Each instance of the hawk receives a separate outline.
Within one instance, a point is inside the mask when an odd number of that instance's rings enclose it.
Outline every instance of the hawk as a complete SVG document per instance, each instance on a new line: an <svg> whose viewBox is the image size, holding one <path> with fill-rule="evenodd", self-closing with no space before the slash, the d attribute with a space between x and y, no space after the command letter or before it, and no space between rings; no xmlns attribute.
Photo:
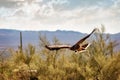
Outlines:
<svg viewBox="0 0 120 80"><path fill-rule="evenodd" d="M82 43L94 33L97 29L96 27L94 30L93 28L93 31L89 34L81 39L76 43L73 45L45 45L45 46L47 49L52 51L53 50L58 50L66 48L76 52L78 51L82 51L87 49L88 48L90 44L89 43L83 44Z"/></svg>

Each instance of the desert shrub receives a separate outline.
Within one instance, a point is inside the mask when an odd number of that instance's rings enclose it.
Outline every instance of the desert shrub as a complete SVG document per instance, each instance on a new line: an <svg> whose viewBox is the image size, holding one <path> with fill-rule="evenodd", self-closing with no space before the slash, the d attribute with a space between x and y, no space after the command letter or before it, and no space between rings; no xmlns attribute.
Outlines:
<svg viewBox="0 0 120 80"><path fill-rule="evenodd" d="M101 31L93 36L93 40L91 40L91 46L86 50L88 51L80 53L78 52L76 53L72 51L64 49L63 50L55 51L50 51L45 48L44 45L49 44L51 43L48 41L46 36L40 35L39 39L40 39L40 46L39 51L37 46L37 48L31 44L28 45L28 47L22 49L22 51L20 51L19 47L17 51L12 49L12 50L9 51L10 55L9 57L5 58L2 56L3 52L0 52L0 80L119 80L120 78L120 52L115 52L114 49L118 44L114 41L111 40L109 35L107 34L106 36L104 33L104 27L102 27ZM55 37L53 40L52 44L61 44L61 42Z"/></svg>

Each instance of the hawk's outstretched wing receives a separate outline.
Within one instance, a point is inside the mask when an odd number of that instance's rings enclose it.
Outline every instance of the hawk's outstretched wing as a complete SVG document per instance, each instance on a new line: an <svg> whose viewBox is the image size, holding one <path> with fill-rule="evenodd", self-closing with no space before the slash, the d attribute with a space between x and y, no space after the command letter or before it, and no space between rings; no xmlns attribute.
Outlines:
<svg viewBox="0 0 120 80"><path fill-rule="evenodd" d="M57 50L65 48L70 48L72 46L68 45L50 45L52 46L45 45L46 48L50 50Z"/></svg>
<svg viewBox="0 0 120 80"><path fill-rule="evenodd" d="M83 38L78 41L75 45L81 44L83 42L93 34L97 29L96 27L92 32Z"/></svg>

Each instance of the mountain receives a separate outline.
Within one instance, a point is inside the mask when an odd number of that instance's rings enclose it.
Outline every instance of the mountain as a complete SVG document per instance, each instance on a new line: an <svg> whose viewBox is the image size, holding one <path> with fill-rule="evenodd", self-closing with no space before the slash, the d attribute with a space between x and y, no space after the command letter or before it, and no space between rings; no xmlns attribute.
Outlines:
<svg viewBox="0 0 120 80"><path fill-rule="evenodd" d="M42 35L46 35L47 38L51 43L54 37L55 37L60 40L61 43L69 44L73 44L78 41L78 40L88 34L72 31L64 31L58 30L56 31L22 31L23 46L27 46L29 43L35 45L35 46L39 46L39 38L40 34ZM20 31L18 30L0 29L0 49L9 48L18 48L18 46L20 42L19 43L20 38L19 37ZM120 42L120 33L116 34L110 34L112 40L114 40L118 41L119 44ZM116 48L119 49L120 49L120 45Z"/></svg>

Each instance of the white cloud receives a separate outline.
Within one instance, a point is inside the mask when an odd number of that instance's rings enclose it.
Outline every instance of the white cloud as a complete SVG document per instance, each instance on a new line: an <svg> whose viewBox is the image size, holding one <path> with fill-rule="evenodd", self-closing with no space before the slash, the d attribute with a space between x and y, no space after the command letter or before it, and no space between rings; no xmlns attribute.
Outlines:
<svg viewBox="0 0 120 80"><path fill-rule="evenodd" d="M15 9L7 8L1 7L0 10L0 17L5 18L10 17L8 16L13 16L15 12Z"/></svg>
<svg viewBox="0 0 120 80"><path fill-rule="evenodd" d="M59 29L72 30L84 32L90 32L94 27L98 26L98 27L102 24L104 24L107 29L106 31L112 33L120 32L118 28L119 28L120 22L119 23L120 18L119 13L120 15L120 7L119 9L120 0L116 0L111 6L105 7L101 7L97 5L86 7L77 6L76 8L70 9L63 9L66 7L63 5L68 5L70 4L69 0L50 0L46 2L43 1L45 0L28 0L26 1L21 2L23 3L19 3L20 5L19 7L11 8L7 8L1 7L0 10L0 17L1 17L0 21L0 26L2 26L5 28L9 28L27 30L54 30ZM21 0L13 0L16 1L23 1ZM101 5L103 4L98 3Z"/></svg>
<svg viewBox="0 0 120 80"><path fill-rule="evenodd" d="M52 4L56 4L57 5L58 4L60 5L65 4L70 2L67 0L52 0L48 3Z"/></svg>

